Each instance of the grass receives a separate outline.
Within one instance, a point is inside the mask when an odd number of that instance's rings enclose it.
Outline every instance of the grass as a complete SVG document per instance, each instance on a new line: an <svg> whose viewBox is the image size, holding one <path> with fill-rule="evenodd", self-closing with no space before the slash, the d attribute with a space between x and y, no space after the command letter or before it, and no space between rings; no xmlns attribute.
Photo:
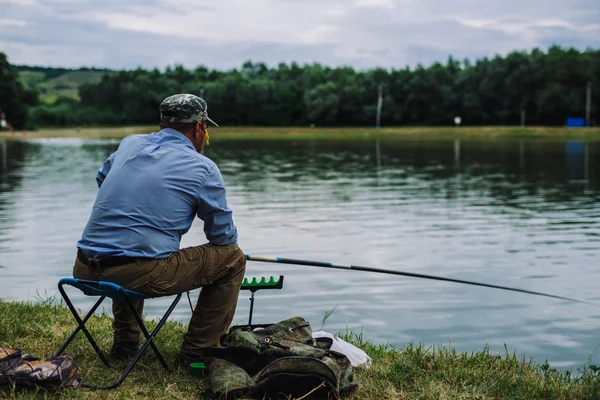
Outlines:
<svg viewBox="0 0 600 400"><path fill-rule="evenodd" d="M295 140L332 139L371 139L375 138L392 139L425 140L486 139L542 139L549 140L583 139L593 141L600 140L600 127L578 129L559 127L530 127L526 128L514 127L402 127L383 128L378 130L372 128L320 128L286 127L223 127L210 129L211 139L215 141L237 139L272 139ZM148 133L158 129L158 126L128 126L130 127L62 128L41 129L37 131L21 132L12 134L0 132L0 139L44 138L63 137L98 138L112 138L119 139L135 133Z"/></svg>
<svg viewBox="0 0 600 400"><path fill-rule="evenodd" d="M346 332L343 337L366 351L372 359L372 368L365 370L356 370L355 375L360 388L349 396L350 400L367 399L418 399L422 400L445 399L545 399L584 399L597 400L600 396L600 367L589 366L575 374L569 371L563 372L553 369L547 364L518 358L515 353L493 354L487 349L466 353L459 353L452 349L410 344L400 349L365 341L360 334ZM21 389L9 386L0 387L0 398L15 399L51 399L56 398L79 399L195 399L201 397L207 382L187 375L183 370L165 371L150 353L146 355L120 387L111 391L101 392L80 388L46 392L41 390ZM74 327L74 322L67 309L52 299L34 303L7 302L0 300L0 345L20 348L24 351L39 356L47 356L55 352ZM118 372L105 369L85 339L81 337L76 339L68 349L80 367L84 380L105 384L118 377ZM174 365L176 352L185 328L180 323L168 322L157 338L157 343L169 364ZM97 315L88 322L90 330L103 348L109 348L112 339L111 322L107 315Z"/></svg>

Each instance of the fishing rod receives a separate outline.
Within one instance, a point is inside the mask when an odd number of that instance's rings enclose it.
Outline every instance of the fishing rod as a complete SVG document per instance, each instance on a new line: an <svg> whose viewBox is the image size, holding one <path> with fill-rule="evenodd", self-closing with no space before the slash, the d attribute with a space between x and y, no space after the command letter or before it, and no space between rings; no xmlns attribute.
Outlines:
<svg viewBox="0 0 600 400"><path fill-rule="evenodd" d="M502 286L476 282L417 273L406 272L360 266L340 264L335 264L328 262L283 258L278 257L272 258L268 257L252 256L246 253L246 260L252 261L309 266L325 268L352 270L387 274L404 276L450 282L486 287L523 293L547 297L585 304L599 306L598 304L566 297L521 289Z"/></svg>

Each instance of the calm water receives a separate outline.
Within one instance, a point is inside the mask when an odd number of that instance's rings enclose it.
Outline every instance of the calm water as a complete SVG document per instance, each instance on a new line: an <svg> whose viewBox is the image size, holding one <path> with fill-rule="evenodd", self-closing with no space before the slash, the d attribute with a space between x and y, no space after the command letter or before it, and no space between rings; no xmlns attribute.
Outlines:
<svg viewBox="0 0 600 400"><path fill-rule="evenodd" d="M452 142L362 141L358 142L216 141L205 152L221 167L244 252L254 255L303 258L425 273L546 292L600 303L600 205L600 144L579 142ZM284 290L257 293L254 322L269 323L300 314L320 330L324 313L337 307L323 329L333 332L350 328L377 342L402 346L411 341L452 346L463 352L479 349L487 344L495 351L502 351L505 344L523 356L549 361L555 367L574 369L588 363L600 364L600 308L511 292L442 282L364 273L249 262L248 276L286 275ZM56 139L0 144L0 298L33 300L57 295L56 284L60 277L70 276L77 241L86 222L96 194L95 172L107 156L117 148L119 142L70 139ZM182 242L182 247L205 243L201 221L197 221ZM243 291L234 323L246 321L250 302ZM158 315L170 300L152 300L145 309L152 318ZM190 313L187 301L182 301L173 316L185 322ZM77 297L80 307L90 304L89 298Z"/></svg>

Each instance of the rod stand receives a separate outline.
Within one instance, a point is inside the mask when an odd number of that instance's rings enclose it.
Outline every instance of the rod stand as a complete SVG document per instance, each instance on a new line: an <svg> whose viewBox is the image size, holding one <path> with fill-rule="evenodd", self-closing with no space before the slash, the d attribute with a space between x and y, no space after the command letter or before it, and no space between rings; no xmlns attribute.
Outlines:
<svg viewBox="0 0 600 400"><path fill-rule="evenodd" d="M254 297L255 291L252 291L251 293L251 297L249 298L250 302L249 320L248 325L251 325L252 321L253 309L254 301Z"/></svg>
<svg viewBox="0 0 600 400"><path fill-rule="evenodd" d="M271 276L268 282L265 277L262 277L259 282L255 276L250 282L248 278L244 278L243 282L240 289L243 290L248 290L251 292L250 301L249 321L248 324L249 327L252 323L253 310L255 297L255 292L259 290L270 289L282 289L283 286L284 276L280 275L277 281Z"/></svg>

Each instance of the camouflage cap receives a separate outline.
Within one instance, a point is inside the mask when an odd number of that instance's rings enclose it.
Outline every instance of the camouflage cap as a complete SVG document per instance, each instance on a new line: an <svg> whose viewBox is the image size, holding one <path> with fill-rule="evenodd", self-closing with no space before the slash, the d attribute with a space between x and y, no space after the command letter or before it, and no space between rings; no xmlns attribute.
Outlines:
<svg viewBox="0 0 600 400"><path fill-rule="evenodd" d="M178 123L188 123L204 121L208 120L216 126L218 126L218 124L208 117L206 101L196 95L190 94L175 94L164 99L160 105L160 118L161 122Z"/></svg>

